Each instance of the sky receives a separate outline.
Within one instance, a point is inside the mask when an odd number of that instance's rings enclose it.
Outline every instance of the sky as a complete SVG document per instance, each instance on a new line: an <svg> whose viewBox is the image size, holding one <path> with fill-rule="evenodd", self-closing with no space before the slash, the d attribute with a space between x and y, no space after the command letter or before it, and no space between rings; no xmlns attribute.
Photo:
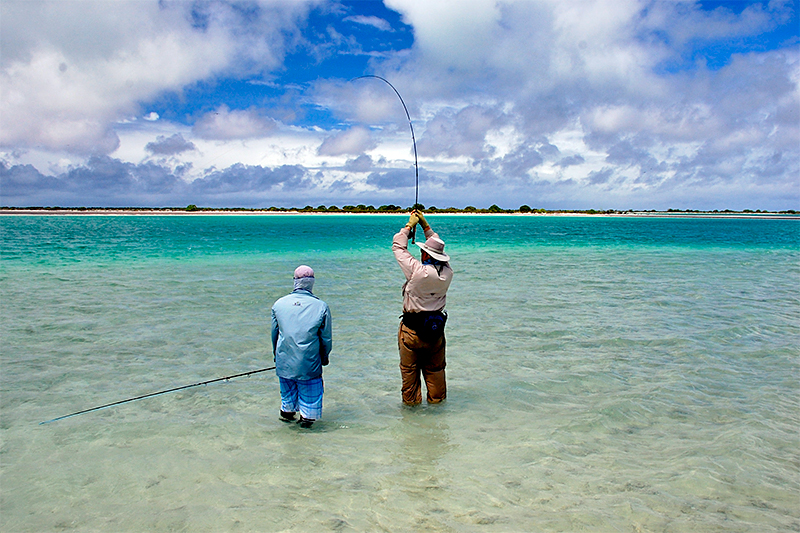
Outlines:
<svg viewBox="0 0 800 533"><path fill-rule="evenodd" d="M0 205L85 207L282 207L413 204L416 196L424 206L571 209L727 209L798 210L800 201L800 0L739 1L647 0L247 0L1 0L0 5Z"/></svg>

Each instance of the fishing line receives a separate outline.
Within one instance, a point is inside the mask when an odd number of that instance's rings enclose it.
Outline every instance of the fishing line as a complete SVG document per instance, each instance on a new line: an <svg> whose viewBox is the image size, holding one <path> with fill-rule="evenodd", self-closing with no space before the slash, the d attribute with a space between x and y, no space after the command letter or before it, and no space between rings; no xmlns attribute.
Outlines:
<svg viewBox="0 0 800 533"><path fill-rule="evenodd" d="M46 424L75 416L126 403L182 390L203 385L207 385L213 383L251 375L275 369L274 365L273 367L265 368L223 377L173 388L143 395L118 401L83 410L42 422L38 425Z"/></svg>
<svg viewBox="0 0 800 533"><path fill-rule="evenodd" d="M419 186L418 163L417 149L415 140L415 136L412 123L409 112L405 103L400 94L397 90L389 81L382 77L375 75L364 75L352 79L349 81L354 81L359 79L374 78L383 81L391 87L400 100L408 120L411 132L415 161L415 196L414 209L416 209L419 202L418 198L419 194ZM416 226L411 232L412 242L414 242L415 232Z"/></svg>

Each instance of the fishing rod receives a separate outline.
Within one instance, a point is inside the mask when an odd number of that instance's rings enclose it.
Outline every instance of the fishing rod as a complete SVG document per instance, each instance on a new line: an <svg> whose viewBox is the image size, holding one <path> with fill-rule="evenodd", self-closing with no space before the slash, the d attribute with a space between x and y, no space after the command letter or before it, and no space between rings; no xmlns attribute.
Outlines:
<svg viewBox="0 0 800 533"><path fill-rule="evenodd" d="M408 120L411 132L415 161L415 198L414 209L416 209L419 202L418 198L419 186L418 161L417 151L413 126L408 109L400 94L397 90L389 81L382 77L375 75L364 75L349 80L352 81L368 78L374 78L383 81L391 87L400 100ZM414 241L416 227L411 230L412 244Z"/></svg>
<svg viewBox="0 0 800 533"><path fill-rule="evenodd" d="M164 390L114 402L83 410L42 422L38 425L46 424L65 419L71 417L134 401L165 394L203 385L207 385L213 383L221 381L227 381L234 378L243 377L275 369L274 365L273 367L265 368L237 374L214 379Z"/></svg>

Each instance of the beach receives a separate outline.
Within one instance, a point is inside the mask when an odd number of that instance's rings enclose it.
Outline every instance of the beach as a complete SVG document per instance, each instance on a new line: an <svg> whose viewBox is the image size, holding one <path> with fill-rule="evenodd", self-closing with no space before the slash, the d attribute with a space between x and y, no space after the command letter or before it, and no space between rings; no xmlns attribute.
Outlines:
<svg viewBox="0 0 800 533"><path fill-rule="evenodd" d="M396 215L399 213L387 212L306 211L297 209L270 210L266 209L219 209L207 208L196 210L188 210L184 208L161 208L157 209L143 208L41 208L0 208L0 215L37 215L68 216L86 215L135 216L181 215L198 216L208 215L212 216L231 215L317 215L332 216L353 215L358 216L381 215ZM592 213L576 211L526 212L491 213L459 211L451 213L445 212L435 212L434 216L511 216L534 217L550 216L571 217L612 217L701 218L754 219L770 219L787 220L800 219L800 214L780 212L711 212L691 211L687 212L645 211L597 212Z"/></svg>

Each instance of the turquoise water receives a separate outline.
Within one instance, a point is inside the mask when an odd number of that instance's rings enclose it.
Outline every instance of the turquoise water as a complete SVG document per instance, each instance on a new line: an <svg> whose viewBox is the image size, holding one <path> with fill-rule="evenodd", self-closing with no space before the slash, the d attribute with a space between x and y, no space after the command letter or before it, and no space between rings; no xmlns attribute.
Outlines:
<svg viewBox="0 0 800 533"><path fill-rule="evenodd" d="M401 406L396 338L402 277L390 251L391 237L405 221L404 216L206 215L196 216L1 216L2 364L0 368L0 530L5 531L544 531L800 531L800 429L798 347L800 339L800 221L488 216L430 216L432 225L446 241L456 274L448 298L448 400L440 406ZM310 432L280 422L277 380L270 372L181 391L41 425L41 421L128 397L270 366L269 307L291 288L291 271L303 262L317 270L316 293L330 304L334 319L334 351L327 371L324 416Z"/></svg>

